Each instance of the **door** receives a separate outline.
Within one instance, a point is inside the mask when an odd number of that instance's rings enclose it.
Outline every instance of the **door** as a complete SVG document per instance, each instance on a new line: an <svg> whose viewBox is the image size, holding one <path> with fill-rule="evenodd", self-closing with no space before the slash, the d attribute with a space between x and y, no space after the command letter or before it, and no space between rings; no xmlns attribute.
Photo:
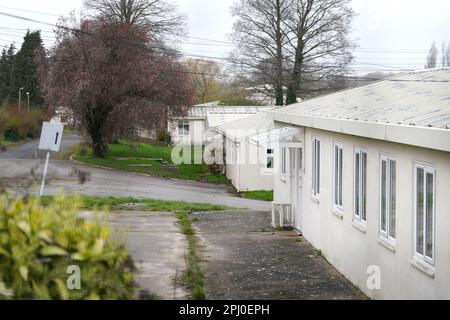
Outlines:
<svg viewBox="0 0 450 320"><path fill-rule="evenodd" d="M303 171L303 147L296 147L294 148L289 148L289 160L290 165L289 168L290 170L289 175L290 199L292 214L293 224L294 228L300 231L302 230L302 193Z"/></svg>

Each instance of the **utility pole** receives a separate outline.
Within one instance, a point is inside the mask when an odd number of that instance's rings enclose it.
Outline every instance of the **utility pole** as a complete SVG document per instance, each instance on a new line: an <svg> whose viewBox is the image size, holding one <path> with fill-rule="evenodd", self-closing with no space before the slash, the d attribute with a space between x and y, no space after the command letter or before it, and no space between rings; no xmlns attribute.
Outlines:
<svg viewBox="0 0 450 320"><path fill-rule="evenodd" d="M21 93L24 88L22 86L19 90L19 113L21 110Z"/></svg>

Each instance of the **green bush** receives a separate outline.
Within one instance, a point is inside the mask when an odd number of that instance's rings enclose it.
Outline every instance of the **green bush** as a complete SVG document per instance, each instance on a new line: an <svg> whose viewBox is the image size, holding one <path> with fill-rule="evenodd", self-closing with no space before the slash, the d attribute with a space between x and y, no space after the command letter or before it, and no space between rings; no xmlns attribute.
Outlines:
<svg viewBox="0 0 450 320"><path fill-rule="evenodd" d="M42 125L42 122L46 121L48 118L44 110L40 108L34 108L29 111L30 112L22 110L19 114L17 108L9 107L5 107L0 110L0 136L3 136L6 141L16 141L28 138L35 138L39 137Z"/></svg>
<svg viewBox="0 0 450 320"><path fill-rule="evenodd" d="M16 141L20 140L20 136L19 129L18 125L14 124L9 124L5 129L3 135L5 140L8 141Z"/></svg>
<svg viewBox="0 0 450 320"><path fill-rule="evenodd" d="M0 198L0 299L109 299L131 299L134 291L133 276L133 264L121 241L112 239L110 228L97 219L82 219L78 216L80 200L76 197L57 196L44 207L38 198L21 199L3 195ZM67 283L70 279L69 266L78 266L80 269L81 289L68 290Z"/></svg>
<svg viewBox="0 0 450 320"><path fill-rule="evenodd" d="M166 145L170 145L172 141L172 138L170 133L166 131L158 131L157 134L157 141L165 143Z"/></svg>

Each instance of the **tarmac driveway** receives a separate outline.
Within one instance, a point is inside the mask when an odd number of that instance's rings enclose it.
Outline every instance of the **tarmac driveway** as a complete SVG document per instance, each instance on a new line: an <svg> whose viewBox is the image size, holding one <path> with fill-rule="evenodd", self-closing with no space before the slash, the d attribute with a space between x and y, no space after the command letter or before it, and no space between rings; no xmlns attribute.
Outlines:
<svg viewBox="0 0 450 320"><path fill-rule="evenodd" d="M266 212L218 212L198 215L198 221L195 225L199 232L199 237L203 240L202 251L204 260L203 265L205 276L206 295L208 299L217 300L229 300L235 299L242 300L267 299L272 300L353 299L366 299L365 295L356 288L341 275L322 257L314 249L311 245L294 233L279 233L265 232L270 227L270 214Z"/></svg>

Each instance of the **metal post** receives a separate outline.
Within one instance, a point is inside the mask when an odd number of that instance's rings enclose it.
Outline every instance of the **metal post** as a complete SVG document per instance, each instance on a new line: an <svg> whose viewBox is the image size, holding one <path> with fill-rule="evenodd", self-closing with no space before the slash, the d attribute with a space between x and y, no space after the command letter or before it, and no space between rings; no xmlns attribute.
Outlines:
<svg viewBox="0 0 450 320"><path fill-rule="evenodd" d="M21 109L21 91L25 88L21 87L19 90L19 113Z"/></svg>
<svg viewBox="0 0 450 320"><path fill-rule="evenodd" d="M45 180L48 168L48 165L50 157L50 151L48 151L46 156L46 160L44 168L43 177L40 192L40 196L43 196L45 183Z"/></svg>
<svg viewBox="0 0 450 320"><path fill-rule="evenodd" d="M27 112L29 112L30 106L30 93L29 92L25 93L27 94Z"/></svg>

